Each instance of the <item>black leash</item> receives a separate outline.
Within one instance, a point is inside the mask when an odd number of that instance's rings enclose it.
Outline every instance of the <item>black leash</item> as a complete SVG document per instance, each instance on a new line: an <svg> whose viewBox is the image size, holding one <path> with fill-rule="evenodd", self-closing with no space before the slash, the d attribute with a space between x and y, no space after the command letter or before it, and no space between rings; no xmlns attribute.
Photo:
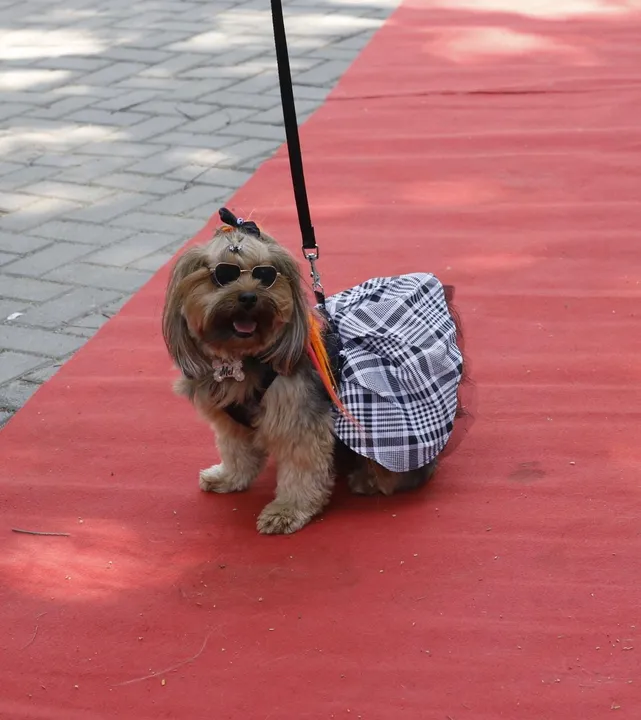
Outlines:
<svg viewBox="0 0 641 720"><path fill-rule="evenodd" d="M286 36L281 0L271 0L272 17L281 97L291 175L302 240L302 250L311 267L312 288L319 304L324 305L325 299L324 291L316 265L319 255L319 251L311 218L304 174L300 142Z"/></svg>

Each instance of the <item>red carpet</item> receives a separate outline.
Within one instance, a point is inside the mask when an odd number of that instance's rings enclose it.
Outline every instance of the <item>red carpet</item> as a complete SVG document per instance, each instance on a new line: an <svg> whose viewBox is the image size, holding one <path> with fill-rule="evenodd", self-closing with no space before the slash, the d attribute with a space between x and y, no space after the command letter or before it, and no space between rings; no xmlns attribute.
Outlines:
<svg viewBox="0 0 641 720"><path fill-rule="evenodd" d="M1 519L0 718L86 720L362 718L366 720L595 720L640 717L641 595L640 492L641 216L641 16L624 2L552 3L444 0L446 6L406 4L379 33L302 135L326 288L332 292L374 275L427 269L456 285L479 395L478 419L469 437L447 461L431 489L397 499L357 499L340 492L324 518L293 537L260 537L254 530L255 515L271 496L272 473L244 496L207 496L197 489L197 470L216 460L209 431L170 389L171 368L159 334L159 318L167 272L163 270L0 433ZM298 252L298 237L285 155L281 152L239 193L230 206L248 212ZM38 537L11 533L13 527L70 533L70 537Z"/></svg>

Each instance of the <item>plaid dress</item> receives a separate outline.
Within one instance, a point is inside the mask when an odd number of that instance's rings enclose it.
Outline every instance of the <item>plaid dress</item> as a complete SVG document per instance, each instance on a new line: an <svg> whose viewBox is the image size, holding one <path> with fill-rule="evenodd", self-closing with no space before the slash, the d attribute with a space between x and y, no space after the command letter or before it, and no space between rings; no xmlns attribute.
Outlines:
<svg viewBox="0 0 641 720"><path fill-rule="evenodd" d="M452 431L457 404L457 392L462 374L462 356L456 342L456 327L447 307L443 287L437 278L430 274L417 273L394 277L376 278L327 298L325 310L335 327L341 346L339 397L347 410L358 421L359 426L338 412L335 416L335 434L353 451L374 461L391 471L402 472L420 468L435 459L445 447Z"/></svg>

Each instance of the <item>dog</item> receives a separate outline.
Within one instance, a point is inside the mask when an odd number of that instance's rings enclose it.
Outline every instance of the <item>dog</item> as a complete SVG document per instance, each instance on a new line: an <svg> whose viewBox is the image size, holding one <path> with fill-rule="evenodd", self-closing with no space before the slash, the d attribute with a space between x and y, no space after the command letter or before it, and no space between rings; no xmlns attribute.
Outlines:
<svg viewBox="0 0 641 720"><path fill-rule="evenodd" d="M264 534L294 533L323 511L330 498L336 477L347 477L351 491L358 494L392 493L419 488L433 476L438 461L434 459L420 467L396 473L350 449L335 433L336 398L309 352L310 335L316 327L327 331L327 319L309 305L298 265L288 251L255 225L232 217L231 223L217 229L208 245L189 248L174 265L167 288L162 321L163 335L169 354L182 374L174 386L177 393L187 398L214 430L221 462L200 472L199 486L204 492L226 493L246 491L262 470L269 455L277 464L277 485L275 497L258 515L257 530Z"/></svg>

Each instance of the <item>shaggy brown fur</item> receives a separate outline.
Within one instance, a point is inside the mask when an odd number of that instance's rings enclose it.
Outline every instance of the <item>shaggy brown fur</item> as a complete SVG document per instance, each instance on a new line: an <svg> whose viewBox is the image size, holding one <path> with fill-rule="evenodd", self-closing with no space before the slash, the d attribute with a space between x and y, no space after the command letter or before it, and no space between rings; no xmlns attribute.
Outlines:
<svg viewBox="0 0 641 720"><path fill-rule="evenodd" d="M304 527L329 501L337 471L347 473L351 490L360 494L389 493L419 487L431 477L436 463L411 473L394 474L335 443L331 403L307 355L309 307L303 293L298 267L291 255L266 234L255 237L238 230L218 231L209 245L188 250L178 260L168 285L163 316L163 333L170 354L183 375L175 386L178 393L186 396L214 429L222 462L200 472L200 486L203 491L225 493L246 490L262 470L268 454L274 457L278 466L276 497L260 514L256 525L261 533L292 533ZM218 262L233 263L248 271L259 265L273 265L280 274L272 288L264 288L247 272L228 285L220 286L212 279L212 270ZM230 378L217 382L212 375L212 362L215 358L242 361L245 380ZM231 417L226 409L233 404L249 408L249 428ZM255 400L270 369L278 373L259 403ZM239 299L242 293L256 294L250 307ZM250 334L236 332L239 327L256 327Z"/></svg>

